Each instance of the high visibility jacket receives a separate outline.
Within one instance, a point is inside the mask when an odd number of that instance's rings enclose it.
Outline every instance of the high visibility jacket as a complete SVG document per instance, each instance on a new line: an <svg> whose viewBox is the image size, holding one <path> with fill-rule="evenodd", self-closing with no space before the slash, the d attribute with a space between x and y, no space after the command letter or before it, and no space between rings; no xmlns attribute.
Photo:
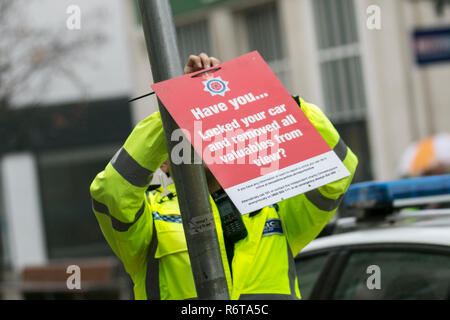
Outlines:
<svg viewBox="0 0 450 320"><path fill-rule="evenodd" d="M197 297L184 234L177 198L164 196L161 189L151 192L147 192L152 175L168 157L160 114L156 112L138 124L132 132L121 149L114 156L103 171L97 175L90 188L95 216L106 239L116 255L120 258L133 281L135 299L188 299ZM350 184L358 162L356 157L343 141L331 123L319 108L296 97L302 110L350 172L350 176L262 209L259 213L242 215L248 233L247 237L235 243L232 261L228 261L219 213L214 201L210 197L230 299L294 299L301 298L293 258L312 240L317 236L334 215L343 196ZM169 185L168 190L176 194L175 186Z"/></svg>

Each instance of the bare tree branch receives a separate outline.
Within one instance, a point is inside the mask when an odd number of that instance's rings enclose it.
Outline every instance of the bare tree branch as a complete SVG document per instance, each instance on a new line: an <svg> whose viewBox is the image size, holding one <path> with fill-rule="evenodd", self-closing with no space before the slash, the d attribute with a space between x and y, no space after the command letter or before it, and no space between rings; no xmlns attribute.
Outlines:
<svg viewBox="0 0 450 320"><path fill-rule="evenodd" d="M84 83L79 74L71 67L75 62L87 60L85 53L90 49L100 46L104 43L106 37L100 32L63 32L44 27L30 26L27 22L23 8L28 5L28 1L20 0L0 0L0 135L3 140L0 147L20 149L27 144L30 126L35 120L36 108L53 80L58 76L67 80L80 92L80 96L87 96L88 84ZM13 101L25 93L27 94L27 108L21 108L20 114L12 107ZM98 12L92 11L91 15L83 13L83 24L94 23L102 16Z"/></svg>
<svg viewBox="0 0 450 320"><path fill-rule="evenodd" d="M105 40L101 33L72 33L70 38L67 38L67 34L46 28L31 27L26 25L20 9L24 4L24 0L1 0L0 5L0 102L0 112L10 106L14 97L21 94L30 87L31 81L40 77L50 79L49 75L63 74L83 95L86 87L75 73L66 67L81 58L86 49L101 45Z"/></svg>

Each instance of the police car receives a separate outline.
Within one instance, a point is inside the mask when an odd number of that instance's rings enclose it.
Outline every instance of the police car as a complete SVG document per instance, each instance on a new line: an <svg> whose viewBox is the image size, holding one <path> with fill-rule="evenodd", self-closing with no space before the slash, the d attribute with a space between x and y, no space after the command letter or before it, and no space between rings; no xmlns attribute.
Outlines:
<svg viewBox="0 0 450 320"><path fill-rule="evenodd" d="M450 299L450 175L400 180L389 182L369 182L352 185L348 190L344 204L344 208L353 212L353 216L332 221L327 227L331 234L312 241L296 258L296 265L302 299L370 300L387 299Z"/></svg>

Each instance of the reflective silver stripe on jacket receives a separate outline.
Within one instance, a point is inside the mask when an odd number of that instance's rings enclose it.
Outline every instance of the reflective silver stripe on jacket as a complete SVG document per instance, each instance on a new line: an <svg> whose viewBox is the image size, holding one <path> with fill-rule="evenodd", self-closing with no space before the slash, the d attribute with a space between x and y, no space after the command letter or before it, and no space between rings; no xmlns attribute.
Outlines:
<svg viewBox="0 0 450 320"><path fill-rule="evenodd" d="M158 242L156 228L153 220L153 232L149 251L149 255L147 261L146 284L146 288L147 300L160 300L160 294L159 273L159 261L155 257L156 251L158 246Z"/></svg>
<svg viewBox="0 0 450 320"><path fill-rule="evenodd" d="M144 187L148 185L151 181L153 172L143 167L122 147L118 151L113 157L110 162L116 171L126 180L133 185L139 187Z"/></svg>
<svg viewBox="0 0 450 320"><path fill-rule="evenodd" d="M349 149L341 137L338 142L334 148L333 149L333 150L341 161L344 161L346 157Z"/></svg>
<svg viewBox="0 0 450 320"><path fill-rule="evenodd" d="M105 204L99 202L92 198L92 206L94 210L98 212L106 215L110 218L112 223L112 227L117 231L122 232L128 231L129 228L137 222L137 221L142 215L145 209L145 200L143 203L141 207L135 215L134 221L129 223L126 223L122 222L111 215L108 208Z"/></svg>
<svg viewBox="0 0 450 320"><path fill-rule="evenodd" d="M305 194L306 198L312 203L319 209L323 211L330 211L334 210L339 207L340 203L345 195L341 195L338 199L331 199L322 195L320 191L317 188L306 193Z"/></svg>
<svg viewBox="0 0 450 320"><path fill-rule="evenodd" d="M289 283L291 295L291 299L298 299L296 293L295 286L297 274L296 275L295 261L293 256L292 251L286 238L287 245L289 270L288 271L289 279Z"/></svg>
<svg viewBox="0 0 450 320"><path fill-rule="evenodd" d="M291 294L273 294L269 293L263 294L260 293L256 294L241 294L238 300L299 300L296 294L296 290L295 285L296 281L297 274L296 276L295 261L293 255L287 240L286 241L287 245L288 269L289 285Z"/></svg>
<svg viewBox="0 0 450 320"><path fill-rule="evenodd" d="M159 260L155 258L156 251L158 246L157 231L153 221L153 232L149 251L149 255L147 260L146 281L145 289L146 289L147 300L161 300L160 292L159 271ZM196 298L185 299L187 300L198 300L197 296Z"/></svg>
<svg viewBox="0 0 450 320"><path fill-rule="evenodd" d="M344 196L345 195L341 195L338 199L331 199L321 194L318 188L305 193L306 198L312 203L319 209L323 211L330 211L334 210L338 208ZM342 162L347 157L348 150L347 146L341 137L333 150Z"/></svg>

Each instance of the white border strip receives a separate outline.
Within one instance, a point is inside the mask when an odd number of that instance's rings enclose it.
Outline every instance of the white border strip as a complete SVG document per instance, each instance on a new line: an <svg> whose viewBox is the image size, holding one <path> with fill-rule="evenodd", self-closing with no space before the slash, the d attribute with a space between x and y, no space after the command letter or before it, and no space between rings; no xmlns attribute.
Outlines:
<svg viewBox="0 0 450 320"><path fill-rule="evenodd" d="M334 150L320 155L301 162L271 173L229 188L225 190L238 209L242 214L246 214L317 188L340 179L347 177L350 173L336 155Z"/></svg>

